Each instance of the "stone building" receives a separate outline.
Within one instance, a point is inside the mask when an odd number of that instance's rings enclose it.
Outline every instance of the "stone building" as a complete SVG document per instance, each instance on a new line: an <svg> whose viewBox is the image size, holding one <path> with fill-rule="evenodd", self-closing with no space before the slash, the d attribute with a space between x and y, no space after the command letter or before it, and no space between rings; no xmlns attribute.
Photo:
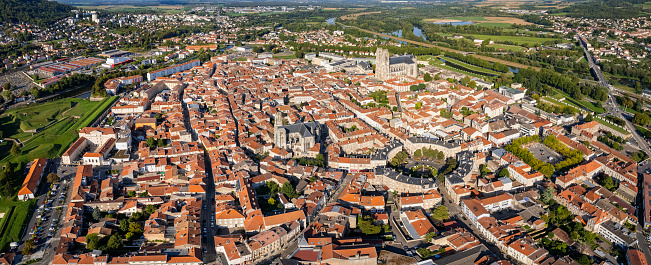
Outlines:
<svg viewBox="0 0 651 265"><path fill-rule="evenodd" d="M308 152L319 140L321 136L321 126L315 122L299 123L283 126L278 126L278 121L274 130L274 142L276 147L283 149L290 149L296 153Z"/></svg>
<svg viewBox="0 0 651 265"><path fill-rule="evenodd" d="M378 48L376 52L376 71L375 76L379 79L384 81L395 77L405 75L414 77L418 75L418 69L416 61L416 58L412 55L395 56L391 57L387 49Z"/></svg>

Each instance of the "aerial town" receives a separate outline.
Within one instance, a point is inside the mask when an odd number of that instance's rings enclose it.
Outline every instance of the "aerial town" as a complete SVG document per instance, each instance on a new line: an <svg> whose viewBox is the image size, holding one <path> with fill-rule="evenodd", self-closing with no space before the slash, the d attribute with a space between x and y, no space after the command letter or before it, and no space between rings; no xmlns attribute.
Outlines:
<svg viewBox="0 0 651 265"><path fill-rule="evenodd" d="M367 23L380 14L419 17L418 10L396 11L390 4L377 6L382 11L297 4L279 6L193 6L161 13L103 11L69 7L68 13L45 27L41 22L0 22L2 107L0 126L0 264L185 264L265 264L284 265L307 264L530 265L648 264L651 222L650 103L648 52L651 48L651 19L645 16L600 18L586 12L585 17L570 16L573 5L555 11L503 8L495 12L516 17L446 17L421 24L414 22L397 31Z"/></svg>

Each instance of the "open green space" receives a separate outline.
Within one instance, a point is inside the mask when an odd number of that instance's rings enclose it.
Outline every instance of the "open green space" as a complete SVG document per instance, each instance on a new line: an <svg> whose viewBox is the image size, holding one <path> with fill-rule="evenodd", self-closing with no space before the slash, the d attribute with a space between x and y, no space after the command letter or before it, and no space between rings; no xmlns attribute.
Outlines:
<svg viewBox="0 0 651 265"><path fill-rule="evenodd" d="M293 53L292 55L286 55L284 56L280 55L276 55L272 56L275 58L282 59L296 59L296 57Z"/></svg>
<svg viewBox="0 0 651 265"><path fill-rule="evenodd" d="M13 209L9 215L6 215L0 223L0 231L2 232L0 240L0 251L7 251L11 242L20 242L24 230L29 222L29 216L37 200L32 199L24 202L16 200L14 196L0 201L0 209Z"/></svg>
<svg viewBox="0 0 651 265"><path fill-rule="evenodd" d="M599 107L596 106L592 103L586 100L576 100L572 98L566 98L566 100L578 105L582 106L598 114L604 113L607 111L603 108Z"/></svg>
<svg viewBox="0 0 651 265"><path fill-rule="evenodd" d="M622 128L618 126L612 124L606 121L605 120L598 116L594 116L594 119L600 123L607 126L608 127L617 131L625 134L629 134L629 132Z"/></svg>
<svg viewBox="0 0 651 265"><path fill-rule="evenodd" d="M98 102L92 102L81 99L63 99L38 105L22 108L13 109L0 116L0 125L5 137L19 139L24 145L19 156L15 157L8 152L12 144L0 144L0 162L20 162L25 163L31 160L44 157L53 158L61 155L77 138L78 129L91 125L112 103L116 101L118 97L111 97ZM24 131L20 128L25 124L29 124L33 127L50 123L54 122L41 131L33 133Z"/></svg>
<svg viewBox="0 0 651 265"><path fill-rule="evenodd" d="M487 76L484 76L468 72L462 71L458 69L454 68L450 66L445 65L441 60L435 59L437 60L433 60L434 62L434 64L433 65L441 68L456 72L471 76L479 78L484 78Z"/></svg>
<svg viewBox="0 0 651 265"><path fill-rule="evenodd" d="M498 42L510 41L519 45L538 46L542 45L544 42L556 40L555 38L544 38L525 36L502 36L490 35L468 34L464 34L464 36L472 36L477 39L486 40L490 40Z"/></svg>
<svg viewBox="0 0 651 265"><path fill-rule="evenodd" d="M483 23L476 24L474 25L488 27L507 28L509 27L513 24L507 23L503 23L489 22L485 22Z"/></svg>
<svg viewBox="0 0 651 265"><path fill-rule="evenodd" d="M510 51L524 51L525 49L525 48L518 46L511 45L497 44L493 44L489 46L498 49L502 49Z"/></svg>
<svg viewBox="0 0 651 265"><path fill-rule="evenodd" d="M484 73L498 75L502 74L502 73L492 70L480 67L462 62L453 58L445 57L440 59L447 61L468 69L471 70Z"/></svg>

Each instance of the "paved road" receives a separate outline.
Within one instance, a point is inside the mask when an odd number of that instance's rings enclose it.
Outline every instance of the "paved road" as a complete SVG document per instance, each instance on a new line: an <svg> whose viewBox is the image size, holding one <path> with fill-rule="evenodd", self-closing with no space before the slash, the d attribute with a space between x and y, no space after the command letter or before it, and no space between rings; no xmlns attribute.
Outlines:
<svg viewBox="0 0 651 265"><path fill-rule="evenodd" d="M605 104L605 108L608 110L607 114L611 114L624 120L625 121L626 129L630 132L640 148L649 155L651 155L651 151L648 144L638 133L636 128L627 118L623 116L623 112L615 99L614 93L616 89L614 86L609 85L607 81L604 77L600 69L587 49L587 41L584 36L579 35L585 55L591 69L592 69L602 86L609 88L609 100L610 104ZM638 223L638 227L636 235L638 239L638 248L640 248L645 255L647 260L651 260L651 251L647 242L641 232L641 227ZM644 220L644 212L650 209L645 209L641 211L638 211L640 216L638 218L642 223ZM640 199L646 199L647 195L641 193ZM644 181L641 177L639 181L641 185ZM640 193L644 191L644 189L640 189Z"/></svg>
<svg viewBox="0 0 651 265"><path fill-rule="evenodd" d="M48 216L47 221L42 221L39 226L43 228L43 232L36 236L39 240L34 251L33 258L37 258L42 255L42 261L47 263L51 262L53 258L60 239L61 229L67 209L70 198L69 194L72 187L74 175L77 167L59 166L60 159L55 159L50 161L44 177L51 173L55 173L60 177L59 186L56 192L52 192L49 201L52 202L51 211L45 211L43 216ZM24 233L19 251L23 249L25 241L31 239L32 235L30 235L37 223L37 216L41 213L38 209L33 212L29 222L28 227ZM34 207L39 208L47 198L47 193L50 189L48 183L44 183L38 192L37 205ZM56 230L49 230L54 222ZM61 207L61 212L54 209L57 207ZM59 200L61 195L65 198L63 201ZM53 232L53 236L48 236L49 232ZM55 224L54 219L59 219Z"/></svg>

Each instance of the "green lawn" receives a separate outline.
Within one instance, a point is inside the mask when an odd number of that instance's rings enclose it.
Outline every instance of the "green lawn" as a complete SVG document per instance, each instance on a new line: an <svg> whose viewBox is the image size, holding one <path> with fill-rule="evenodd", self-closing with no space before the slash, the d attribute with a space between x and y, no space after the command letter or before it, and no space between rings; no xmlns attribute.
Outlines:
<svg viewBox="0 0 651 265"><path fill-rule="evenodd" d="M434 60L434 64L433 65L441 68L456 72L471 76L479 78L484 78L487 76L484 76L468 72L462 71L457 69L443 64L443 62L439 60Z"/></svg>
<svg viewBox="0 0 651 265"><path fill-rule="evenodd" d="M598 116L594 116L594 119L600 123L607 126L608 127L613 129L624 134L630 134L629 132L624 129L620 127L607 122L600 117Z"/></svg>
<svg viewBox="0 0 651 265"><path fill-rule="evenodd" d="M293 55L279 56L274 55L273 57L275 58L282 59L296 59L296 58L295 54L291 54Z"/></svg>
<svg viewBox="0 0 651 265"><path fill-rule="evenodd" d="M489 46L497 49L501 48L502 49L510 51L524 51L526 48L518 46L509 45L499 44L493 44Z"/></svg>
<svg viewBox="0 0 651 265"><path fill-rule="evenodd" d="M59 156L76 140L78 130L91 124L118 98L112 97L99 102L84 101L83 99L64 99L55 101L51 104L49 103L41 104L47 106L39 108L34 106L27 108L22 108L11 110L9 115L3 115L0 119L0 126L1 124L6 137L20 139L24 145L21 149L21 156L15 157L9 154L8 149L5 145L0 145L0 162L6 162L10 161L15 163L20 162L25 163L31 160L44 157L51 158ZM16 119L15 116L34 117L41 120L44 116L56 118L54 123L42 131L35 134L23 132L18 125L24 121L35 123L27 118ZM70 106L71 102L76 103L72 109L64 114L62 110L55 106L65 105ZM41 112L37 114L37 110L51 108L51 110Z"/></svg>
<svg viewBox="0 0 651 265"><path fill-rule="evenodd" d="M556 38L543 38L524 36L500 36L490 35L468 34L462 34L465 36L472 36L477 39L486 40L490 40L499 42L504 41L509 41L519 44L517 45L522 45L526 44L529 46L541 46L544 42L556 40Z"/></svg>
<svg viewBox="0 0 651 265"><path fill-rule="evenodd" d="M510 27L513 24L507 23L502 23L496 22L498 23L492 22L485 22L477 24L474 25L488 27L506 28Z"/></svg>
<svg viewBox="0 0 651 265"><path fill-rule="evenodd" d="M566 100L578 105L582 106L598 114L600 114L606 112L606 110L602 108L599 108L590 102L585 100L583 100L579 101L572 98L566 98Z"/></svg>
<svg viewBox="0 0 651 265"><path fill-rule="evenodd" d="M471 70L484 73L497 75L501 75L503 73L492 70L472 65L462 62L452 58L446 57L444 57L440 59L453 63Z"/></svg>
<svg viewBox="0 0 651 265"><path fill-rule="evenodd" d="M25 202L12 200L16 197L0 201L0 207L7 209L13 207L13 213L7 218L3 218L1 223L3 231L0 240L0 251L6 251L9 247L9 243L14 242L19 242L25 228L29 222L29 217L33 210L36 200L33 199Z"/></svg>

